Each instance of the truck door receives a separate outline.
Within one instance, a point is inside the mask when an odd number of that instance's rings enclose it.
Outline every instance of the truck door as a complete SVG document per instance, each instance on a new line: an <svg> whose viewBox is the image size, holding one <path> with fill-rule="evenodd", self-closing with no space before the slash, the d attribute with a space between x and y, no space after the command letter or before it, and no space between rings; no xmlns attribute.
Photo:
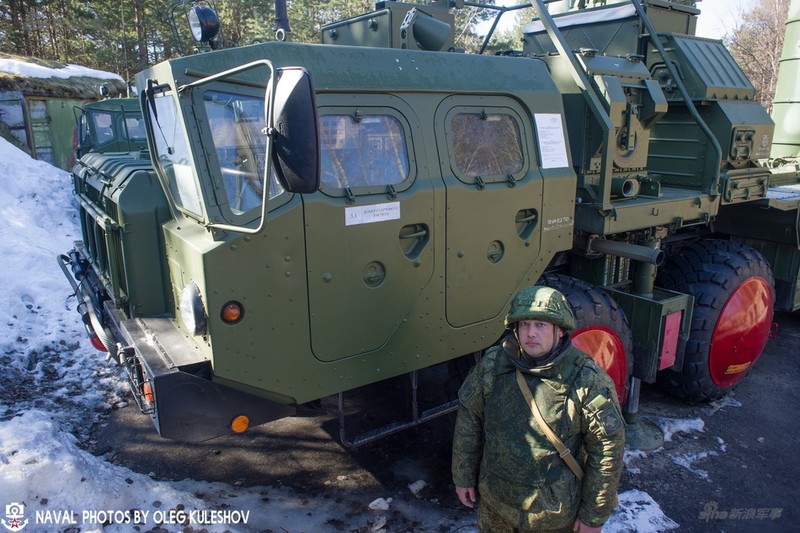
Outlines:
<svg viewBox="0 0 800 533"><path fill-rule="evenodd" d="M523 280L538 260L541 235L539 220L542 209L543 177L537 166L533 143L534 135L529 120L523 120L528 114L514 99L497 96L459 96L447 97L438 107L435 118L437 146L440 154L441 173L446 185L446 314L448 323L454 327L465 326L498 317ZM534 273L531 283L539 277Z"/></svg>
<svg viewBox="0 0 800 533"><path fill-rule="evenodd" d="M421 143L412 144L412 139L422 139L418 123L412 109L398 99L385 95L329 96L330 105L320 107L321 187L318 193L304 197L305 208L309 298L312 349L316 358L322 361L333 361L379 349L393 335L430 281L433 273L434 198L432 182L420 162L425 161Z"/></svg>

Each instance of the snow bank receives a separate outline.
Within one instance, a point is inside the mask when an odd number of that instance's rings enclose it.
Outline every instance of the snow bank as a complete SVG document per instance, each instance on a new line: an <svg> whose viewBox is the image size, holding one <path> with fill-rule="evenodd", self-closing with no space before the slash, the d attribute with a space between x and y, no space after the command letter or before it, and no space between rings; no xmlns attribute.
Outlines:
<svg viewBox="0 0 800 533"><path fill-rule="evenodd" d="M58 266L55 256L67 252L81 236L69 174L41 161L36 161L0 137L0 280L0 364L4 365L0 378L0 421L33 408L42 409L58 415L68 430L85 437L99 414L127 393L115 367L101 363L103 356L91 347L75 310L78 302L71 296L71 287Z"/></svg>
<svg viewBox="0 0 800 533"><path fill-rule="evenodd" d="M56 262L56 255L67 251L80 234L69 175L44 162L35 160L0 138L0 255L2 262L0 269L0 309L4 317L0 324L0 347L4 352L16 350L19 344L35 349L68 338L79 331L73 316L66 320L65 297L71 291ZM14 364L25 364L21 360Z"/></svg>

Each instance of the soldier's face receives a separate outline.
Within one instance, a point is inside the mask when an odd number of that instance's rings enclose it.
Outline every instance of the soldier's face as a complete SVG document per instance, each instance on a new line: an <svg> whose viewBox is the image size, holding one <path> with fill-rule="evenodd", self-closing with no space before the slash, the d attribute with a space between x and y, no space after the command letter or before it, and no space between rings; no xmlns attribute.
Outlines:
<svg viewBox="0 0 800 533"><path fill-rule="evenodd" d="M563 335L562 330L547 322L532 320L524 320L519 322L517 327L518 335L522 350L530 357L539 357L548 353Z"/></svg>

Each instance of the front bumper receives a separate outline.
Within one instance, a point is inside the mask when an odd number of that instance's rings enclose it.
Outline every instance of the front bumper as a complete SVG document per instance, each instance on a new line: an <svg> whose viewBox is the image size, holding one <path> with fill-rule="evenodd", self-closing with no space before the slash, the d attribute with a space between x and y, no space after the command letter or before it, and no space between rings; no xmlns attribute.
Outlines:
<svg viewBox="0 0 800 533"><path fill-rule="evenodd" d="M97 277L93 269L83 257L79 247L64 256L60 256L59 261L75 292L84 321L97 332L110 352L126 369L134 398L142 411L151 417L160 436L171 439L196 442L232 433L231 423L237 416L246 415L253 426L295 414L295 406L276 402L214 381L211 361L193 344L189 342L170 317L147 317L129 318L108 299L97 298ZM65 266L71 262L72 272Z"/></svg>

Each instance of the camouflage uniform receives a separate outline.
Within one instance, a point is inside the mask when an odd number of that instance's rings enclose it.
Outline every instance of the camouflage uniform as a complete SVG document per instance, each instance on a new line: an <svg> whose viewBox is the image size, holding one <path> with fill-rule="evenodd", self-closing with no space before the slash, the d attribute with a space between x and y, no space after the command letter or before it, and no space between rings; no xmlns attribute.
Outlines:
<svg viewBox="0 0 800 533"><path fill-rule="evenodd" d="M520 356L519 344L511 337L501 346L490 349L468 376L459 392L460 405L454 435L452 470L455 486L477 488L481 498L478 513L479 530L494 533L505 531L571 531L576 517L589 526L599 527L605 522L616 505L616 491L623 465L624 425L612 379L589 357L572 345L566 334L552 359L542 366L529 366ZM578 460L584 470L582 483L563 461L539 427L516 381L517 368L522 371L545 420Z"/></svg>

